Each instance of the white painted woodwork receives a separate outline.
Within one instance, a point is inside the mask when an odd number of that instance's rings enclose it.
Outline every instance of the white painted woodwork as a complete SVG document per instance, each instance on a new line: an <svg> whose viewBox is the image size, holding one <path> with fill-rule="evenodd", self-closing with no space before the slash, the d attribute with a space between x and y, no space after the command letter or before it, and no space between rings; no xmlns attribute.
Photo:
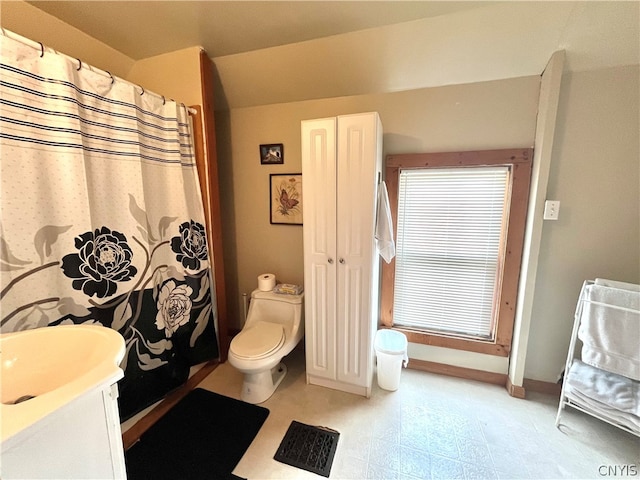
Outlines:
<svg viewBox="0 0 640 480"><path fill-rule="evenodd" d="M365 113L302 122L302 148L305 287L305 320L307 367L307 382L369 396L373 372L373 338L378 324L378 309L379 263L374 243L377 182L382 162L382 127L377 113Z"/></svg>
<svg viewBox="0 0 640 480"><path fill-rule="evenodd" d="M117 384L87 392L4 442L1 451L1 463L0 476L4 479L126 479L125 460L117 402L118 393Z"/></svg>
<svg viewBox="0 0 640 480"><path fill-rule="evenodd" d="M556 129L556 119L560 97L560 90L565 60L565 51L557 51L552 55L542 76L542 80L536 128L534 156L527 218L514 326L513 339L509 365L509 379L512 385L522 386L524 381L524 372L534 296L540 250L544 225L542 214L551 169L553 141Z"/></svg>
<svg viewBox="0 0 640 480"><path fill-rule="evenodd" d="M307 360L307 373L323 377L335 377L336 366L335 359L335 333L336 300L335 281L337 264L336 253L336 132L337 118L329 118L310 122L302 122L303 180L303 234L305 249L305 325Z"/></svg>

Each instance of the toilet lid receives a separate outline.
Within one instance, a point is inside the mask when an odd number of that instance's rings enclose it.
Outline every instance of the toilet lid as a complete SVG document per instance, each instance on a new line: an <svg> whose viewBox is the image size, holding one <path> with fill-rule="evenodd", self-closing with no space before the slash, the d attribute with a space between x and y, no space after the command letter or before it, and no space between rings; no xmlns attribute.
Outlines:
<svg viewBox="0 0 640 480"><path fill-rule="evenodd" d="M279 348L284 342L284 330L282 325L263 321L259 321L252 327L246 330L241 331L232 341L231 346L233 353L239 357L250 358L254 359L263 357L268 355Z"/></svg>

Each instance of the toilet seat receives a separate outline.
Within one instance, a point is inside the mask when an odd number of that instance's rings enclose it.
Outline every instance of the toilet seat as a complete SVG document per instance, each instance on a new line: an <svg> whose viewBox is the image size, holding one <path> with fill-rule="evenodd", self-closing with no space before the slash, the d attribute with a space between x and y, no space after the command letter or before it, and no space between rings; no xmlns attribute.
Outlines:
<svg viewBox="0 0 640 480"><path fill-rule="evenodd" d="M258 321L253 327L242 331L235 337L231 343L231 349L234 355L241 358L250 359L260 359L268 356L283 345L285 338L283 325L264 321Z"/></svg>

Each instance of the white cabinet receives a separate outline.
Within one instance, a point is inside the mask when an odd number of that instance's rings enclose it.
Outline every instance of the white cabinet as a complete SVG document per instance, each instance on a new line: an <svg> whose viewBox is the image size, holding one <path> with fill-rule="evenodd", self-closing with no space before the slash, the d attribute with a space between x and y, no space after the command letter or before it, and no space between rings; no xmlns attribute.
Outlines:
<svg viewBox="0 0 640 480"><path fill-rule="evenodd" d="M92 390L73 400L47 416L6 440L2 443L0 477L6 480L17 479L126 479L125 460L117 401L118 394L117 383ZM43 395L55 395L54 391Z"/></svg>
<svg viewBox="0 0 640 480"><path fill-rule="evenodd" d="M305 297L306 382L368 396L371 391L374 359L373 340L378 321L379 263L374 240L377 189L382 168L382 127L378 114L376 112L302 121L302 152L304 267Z"/></svg>

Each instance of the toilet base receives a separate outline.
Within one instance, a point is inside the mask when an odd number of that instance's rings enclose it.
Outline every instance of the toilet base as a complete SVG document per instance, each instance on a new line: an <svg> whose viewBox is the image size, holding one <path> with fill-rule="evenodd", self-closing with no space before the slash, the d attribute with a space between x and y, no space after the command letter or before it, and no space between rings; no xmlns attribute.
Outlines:
<svg viewBox="0 0 640 480"><path fill-rule="evenodd" d="M287 372L287 368L284 363L280 363L271 369L262 372L250 374L245 373L241 394L241 399L247 403L256 404L261 403L270 398L284 378Z"/></svg>

